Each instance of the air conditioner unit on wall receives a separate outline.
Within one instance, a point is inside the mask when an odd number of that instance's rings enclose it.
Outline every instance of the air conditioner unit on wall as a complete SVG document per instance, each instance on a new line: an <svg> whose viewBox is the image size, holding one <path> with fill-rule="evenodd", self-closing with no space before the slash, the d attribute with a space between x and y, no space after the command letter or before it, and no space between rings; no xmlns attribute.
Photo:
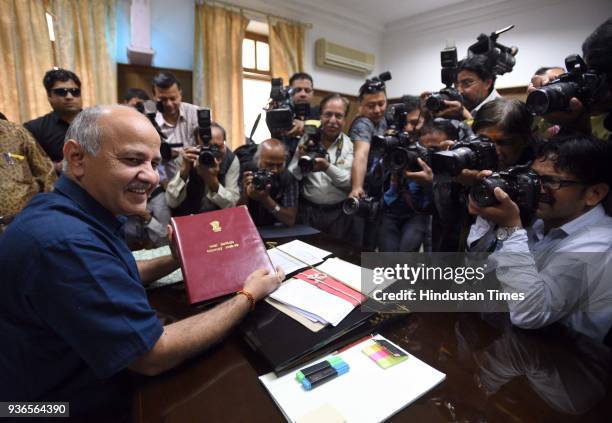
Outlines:
<svg viewBox="0 0 612 423"><path fill-rule="evenodd" d="M374 68L375 55L332 43L324 39L318 39L315 44L316 65L320 66L362 74L368 74L372 72Z"/></svg>

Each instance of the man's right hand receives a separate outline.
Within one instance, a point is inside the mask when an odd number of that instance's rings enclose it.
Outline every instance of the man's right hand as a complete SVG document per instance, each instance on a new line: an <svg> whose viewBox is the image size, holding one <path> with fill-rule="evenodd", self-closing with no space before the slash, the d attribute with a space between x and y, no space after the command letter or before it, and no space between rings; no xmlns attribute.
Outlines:
<svg viewBox="0 0 612 423"><path fill-rule="evenodd" d="M356 198L358 199L367 197L366 196L366 194L363 188L361 187L359 187L354 189L349 193L348 197Z"/></svg>
<svg viewBox="0 0 612 423"><path fill-rule="evenodd" d="M276 272L270 272L265 269L259 269L250 274L247 278L244 284L244 290L252 294L255 300L258 301L264 298L277 289L285 278L285 274L281 267L277 265Z"/></svg>

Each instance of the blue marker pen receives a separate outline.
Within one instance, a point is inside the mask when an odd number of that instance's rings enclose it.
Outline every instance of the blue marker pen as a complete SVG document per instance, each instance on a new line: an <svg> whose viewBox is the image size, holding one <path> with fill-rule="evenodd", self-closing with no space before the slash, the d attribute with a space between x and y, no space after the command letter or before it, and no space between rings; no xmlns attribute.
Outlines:
<svg viewBox="0 0 612 423"><path fill-rule="evenodd" d="M341 362L342 363L337 363L330 367L321 370L313 374L306 376L302 381L302 385L305 390L310 390L328 381L333 379L338 376L346 373L349 371L349 367L347 363Z"/></svg>

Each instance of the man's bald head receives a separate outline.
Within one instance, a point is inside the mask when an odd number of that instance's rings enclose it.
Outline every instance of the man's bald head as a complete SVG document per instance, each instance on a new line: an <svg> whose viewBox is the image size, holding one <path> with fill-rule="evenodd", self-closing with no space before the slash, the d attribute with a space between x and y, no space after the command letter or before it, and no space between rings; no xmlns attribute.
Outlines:
<svg viewBox="0 0 612 423"><path fill-rule="evenodd" d="M117 136L128 125L142 131L153 133L159 138L154 128L145 116L140 113L133 108L121 105L101 105L85 109L79 113L68 129L64 140L75 140L83 149L87 153L95 156L99 150L104 138Z"/></svg>
<svg viewBox="0 0 612 423"><path fill-rule="evenodd" d="M98 106L83 110L72 123L67 133L63 151L64 155L66 174L77 183L105 208L115 215L125 215L140 214L145 211L148 196L159 183L158 165L161 161L159 135L149 120L133 108L118 106Z"/></svg>
<svg viewBox="0 0 612 423"><path fill-rule="evenodd" d="M271 138L264 141L260 144L254 157L255 162L259 168L267 169L278 173L284 169L285 161L285 155L286 153L284 144L277 139Z"/></svg>

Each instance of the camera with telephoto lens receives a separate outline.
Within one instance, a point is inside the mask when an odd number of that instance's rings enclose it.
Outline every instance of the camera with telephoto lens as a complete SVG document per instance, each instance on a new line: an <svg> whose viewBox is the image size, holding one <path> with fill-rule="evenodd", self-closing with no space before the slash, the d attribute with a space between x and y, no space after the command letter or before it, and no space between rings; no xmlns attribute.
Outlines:
<svg viewBox="0 0 612 423"><path fill-rule="evenodd" d="M507 168L507 170L494 173L485 179L474 185L471 189L471 195L475 202L480 207L488 207L493 206L499 203L494 194L494 190L497 186L504 190L517 205L521 211L532 212L537 209L539 200L541 186L539 176L531 169L529 164Z"/></svg>
<svg viewBox="0 0 612 423"><path fill-rule="evenodd" d="M303 120L310 115L310 105L307 103L294 104L293 99L294 90L288 86L284 88L282 78L272 78L271 85L270 99L266 111L266 123L272 135L276 135L293 127L293 123L296 118Z"/></svg>
<svg viewBox="0 0 612 423"><path fill-rule="evenodd" d="M422 169L417 159L420 158L429 164L430 159L428 150L411 137L411 134L405 130L407 122L407 113L405 104L401 103L388 105L385 115L389 129L385 132L384 136L373 136L371 148L374 150L382 151L383 162L383 166L394 172L408 170L412 172L416 172Z"/></svg>
<svg viewBox="0 0 612 423"><path fill-rule="evenodd" d="M438 174L450 176L456 176L460 174L463 169L482 170L496 170L498 167L498 159L495 145L490 138L482 135L474 135L468 141L458 142L451 149L446 151L436 152L431 155L431 166L434 174Z"/></svg>
<svg viewBox="0 0 612 423"><path fill-rule="evenodd" d="M515 57L518 52L518 48L514 46L510 47L505 46L497 42L499 35L514 28L514 24L491 33L488 37L486 34L480 34L477 38L477 42L471 45L468 49L468 57L479 55L486 57L486 66L495 75L502 75L506 73L511 72L516 62Z"/></svg>
<svg viewBox="0 0 612 423"><path fill-rule="evenodd" d="M212 138L211 125L211 111L207 108L200 108L197 110L198 128L197 127L198 135L202 141L203 145L199 149L199 153L198 160L201 165L208 168L212 168L216 166L216 159L221 158L221 152L218 146L209 144Z"/></svg>
<svg viewBox="0 0 612 423"><path fill-rule="evenodd" d="M374 219L377 214L379 210L380 205L380 201L372 197L358 198L350 197L343 201L342 205L342 209L345 214L350 216L355 215L366 218L370 219Z"/></svg>
<svg viewBox="0 0 612 423"><path fill-rule="evenodd" d="M456 47L450 47L441 51L441 63L442 67L441 74L441 79L445 87L439 91L431 94L426 100L425 107L432 112L436 113L444 110L447 106L444 101L458 101L463 105L463 98L459 92L453 86L456 79L458 61L457 60L457 52Z"/></svg>
<svg viewBox="0 0 612 423"><path fill-rule="evenodd" d="M577 55L571 55L565 58L567 73L560 75L557 79L542 87L532 92L528 95L526 103L529 111L537 115L542 115L553 112L562 111L569 111L569 104L572 97L577 98L587 108L592 104L601 100L607 95L609 88L607 78L605 74L588 68L581 56Z"/></svg>
<svg viewBox="0 0 612 423"><path fill-rule="evenodd" d="M316 158L324 158L329 157L326 148L321 143L320 121L314 120L309 120L305 122L304 128L305 140L304 147L305 153L298 161L298 165L302 173L312 172L314 167Z"/></svg>
<svg viewBox="0 0 612 423"><path fill-rule="evenodd" d="M276 174L267 169L258 169L253 172L253 176L252 183L255 189L259 191L264 191L269 184L273 191L278 185L278 178Z"/></svg>

